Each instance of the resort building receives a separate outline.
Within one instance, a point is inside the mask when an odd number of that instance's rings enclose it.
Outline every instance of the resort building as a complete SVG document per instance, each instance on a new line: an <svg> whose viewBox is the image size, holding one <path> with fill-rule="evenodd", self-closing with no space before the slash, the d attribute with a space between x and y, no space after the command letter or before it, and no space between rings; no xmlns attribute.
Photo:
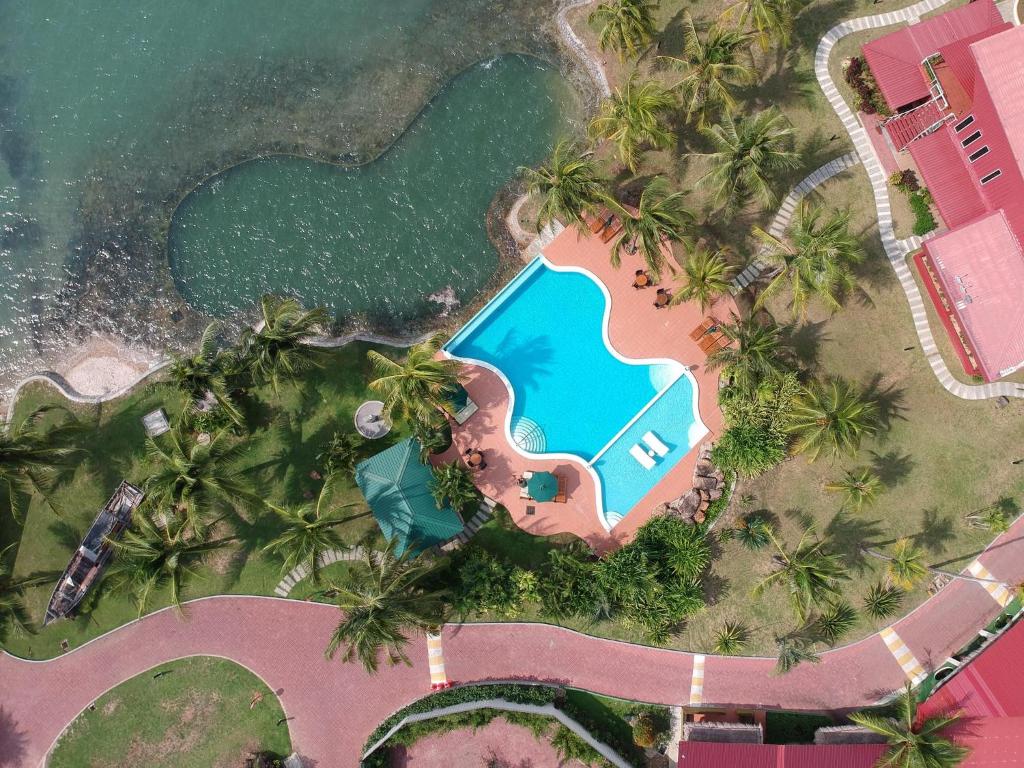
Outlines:
<svg viewBox="0 0 1024 768"><path fill-rule="evenodd" d="M894 152L907 153L911 161L900 163L917 169L947 229L925 240L915 261L967 373L992 381L1024 368L1024 303L1019 298L1024 285L1024 67L1024 29L1004 21L992 0L979 0L866 43L862 53L893 116L881 123L885 141Z"/></svg>

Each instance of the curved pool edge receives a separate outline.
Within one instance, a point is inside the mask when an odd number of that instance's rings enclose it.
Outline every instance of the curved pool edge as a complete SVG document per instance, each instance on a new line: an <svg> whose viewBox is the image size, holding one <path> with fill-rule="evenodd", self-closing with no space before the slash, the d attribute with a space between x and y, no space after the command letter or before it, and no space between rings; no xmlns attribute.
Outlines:
<svg viewBox="0 0 1024 768"><path fill-rule="evenodd" d="M555 265L541 253L536 256L455 333L441 348L440 353L447 358L479 367L493 373L502 383L509 399L503 422L504 439L514 452L528 459L570 461L582 467L594 482L596 517L608 534L614 526L608 522L604 504L604 491L602 481L593 464L655 403L684 376L689 379L691 386L691 405L694 421L690 428L690 435L696 427L702 430L698 440L711 432L704 422L699 409L700 386L689 365L672 358L661 357L647 358L630 358L620 353L611 343L609 330L613 300L610 291L597 275L584 267ZM604 299L601 326L602 341L610 355L618 361L631 366L669 366L675 369L675 376L650 399L634 418L627 422L589 462L578 454L563 452L549 452L537 453L525 450L515 443L511 427L516 397L514 388L504 372L492 364L477 358L455 354L449 348L457 343L459 339L471 333L497 310L505 300L542 266L555 272L578 273L587 277L598 287ZM690 444L680 461L696 447L696 441ZM616 525L627 518L632 508L617 520ZM653 491L657 484L647 492Z"/></svg>

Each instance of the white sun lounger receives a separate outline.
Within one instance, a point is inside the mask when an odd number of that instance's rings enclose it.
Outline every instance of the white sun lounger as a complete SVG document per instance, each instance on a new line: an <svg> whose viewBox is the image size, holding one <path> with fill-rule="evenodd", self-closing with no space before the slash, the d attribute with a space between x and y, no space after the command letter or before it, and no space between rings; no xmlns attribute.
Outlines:
<svg viewBox="0 0 1024 768"><path fill-rule="evenodd" d="M660 457L666 456L670 449L651 431L647 431L641 438L644 443Z"/></svg>
<svg viewBox="0 0 1024 768"><path fill-rule="evenodd" d="M639 444L634 444L629 451L630 455L647 470L652 469L656 463Z"/></svg>

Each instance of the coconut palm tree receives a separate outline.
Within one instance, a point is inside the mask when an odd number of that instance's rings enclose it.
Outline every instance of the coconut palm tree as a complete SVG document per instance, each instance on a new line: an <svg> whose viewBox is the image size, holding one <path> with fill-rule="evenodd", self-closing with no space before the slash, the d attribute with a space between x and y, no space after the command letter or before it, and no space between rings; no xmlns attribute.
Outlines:
<svg viewBox="0 0 1024 768"><path fill-rule="evenodd" d="M794 18L799 7L798 0L739 0L735 4L727 8L723 16L730 18L737 19L740 25L750 27L756 35L762 50L767 51L773 40L782 48L788 47L793 30Z"/></svg>
<svg viewBox="0 0 1024 768"><path fill-rule="evenodd" d="M853 455L859 450L862 438L876 434L879 427L878 408L875 402L866 398L853 384L839 379L831 379L825 382L815 381L805 387L794 403L790 416L789 431L797 438L793 449L798 453L805 453L812 462L824 451L835 459L844 454Z"/></svg>
<svg viewBox="0 0 1024 768"><path fill-rule="evenodd" d="M636 213L632 215L622 213L623 230L612 248L612 265L619 266L623 252L632 253L639 251L656 280L665 264L665 250L670 250L669 242L681 242L689 249L691 245L690 228L695 220L693 213L685 206L685 191L673 192L668 181L662 177L657 177L648 184L641 193Z"/></svg>
<svg viewBox="0 0 1024 768"><path fill-rule="evenodd" d="M957 768L968 755L971 750L942 736L942 732L960 719L960 713L920 718L918 714L917 698L909 682L904 690L893 704L891 714L886 715L867 712L857 712L849 715L850 721L885 737L888 743L888 749L877 764L883 768Z"/></svg>
<svg viewBox="0 0 1024 768"><path fill-rule="evenodd" d="M713 24L702 37L697 31L691 16L687 13L684 22L685 43L683 57L663 57L682 73L683 77L675 87L680 91L687 121L696 120L699 127L706 126L709 115L719 110L732 110L736 105L731 91L737 86L748 84L754 80L755 74L748 52L751 39L751 34Z"/></svg>
<svg viewBox="0 0 1024 768"><path fill-rule="evenodd" d="M865 506L869 506L874 503L878 495L883 489L883 485L879 477L866 467L846 471L842 479L825 484L825 491L843 494L855 511L859 511Z"/></svg>
<svg viewBox="0 0 1024 768"><path fill-rule="evenodd" d="M184 420L179 420L169 433L158 438L147 438L146 453L153 470L143 483L147 494L146 507L173 518L173 527L189 537L201 538L211 519L218 511L232 509L239 505L258 509L264 502L257 494L249 477L253 467L242 467L242 460L252 447L250 442L233 440L226 429L211 436L208 442L202 443L189 432Z"/></svg>
<svg viewBox="0 0 1024 768"><path fill-rule="evenodd" d="M210 539L204 534L192 533L173 522L163 526L156 524L145 515L137 515L133 521L133 527L125 531L121 538L109 540L115 554L104 583L113 590L129 593L135 600L140 618L146 610L154 593L169 586L171 603L180 608L182 587L187 578L194 574L194 569L208 553L222 548L237 540L235 536Z"/></svg>
<svg viewBox="0 0 1024 768"><path fill-rule="evenodd" d="M377 671L381 649L385 651L388 664L411 663L404 650L410 631L425 631L442 623L444 608L442 592L428 590L423 584L437 570L437 563L422 559L412 560L408 550L396 557L394 539L380 552L366 551L363 569L354 570L346 584L334 586L337 604L344 616L331 636L325 652L326 658L332 658L344 645L343 662L359 660L369 673Z"/></svg>
<svg viewBox="0 0 1024 768"><path fill-rule="evenodd" d="M355 503L332 506L331 501L335 493L340 472L327 476L315 503L294 507L271 507L284 525L282 532L264 547L264 551L269 551L283 558L282 572L290 572L297 567L304 564L312 581L318 583L323 556L332 550L343 549L345 545L338 532L338 528L344 524L371 514L368 510L356 515L343 515L343 511L364 505Z"/></svg>
<svg viewBox="0 0 1024 768"><path fill-rule="evenodd" d="M60 513L49 496L62 472L69 468L78 451L72 444L73 438L80 433L81 427L67 410L53 406L40 406L19 421L10 423L6 429L0 428L0 490L10 515L20 523L23 519L23 499L39 494L55 513Z"/></svg>
<svg viewBox="0 0 1024 768"><path fill-rule="evenodd" d="M856 285L851 266L864 259L864 251L849 230L849 213L836 210L827 215L821 207L811 205L804 200L800 206L787 231L782 237L776 237L756 227L753 235L763 244L762 257L778 264L782 269L769 283L758 298L756 307L788 285L790 289L791 306L794 317L805 318L810 300L816 297L834 312L841 308L843 296Z"/></svg>
<svg viewBox="0 0 1024 768"><path fill-rule="evenodd" d="M789 551L782 546L771 529L765 529L777 552L773 557L773 571L756 585L754 591L755 596L759 596L775 584L782 584L789 594L795 612L801 623L806 620L812 608L818 605L833 602L840 597L839 581L849 578L842 559L839 555L825 551L825 541L815 539L811 530L805 531L796 547Z"/></svg>
<svg viewBox="0 0 1024 768"><path fill-rule="evenodd" d="M293 379L300 373L317 364L320 350L305 343L312 338L326 333L330 323L329 313L321 307L306 311L296 299L264 295L260 301L261 321L256 329L248 328L244 329L240 339L241 359L255 382L270 382L276 392L281 381Z"/></svg>
<svg viewBox="0 0 1024 768"><path fill-rule="evenodd" d="M473 481L470 472L466 466L456 461L436 466L432 471L432 479L430 483L430 489L438 508L442 508L447 501L460 516L480 500L480 494Z"/></svg>
<svg viewBox="0 0 1024 768"><path fill-rule="evenodd" d="M656 81L639 82L633 74L622 88L616 88L612 96L602 102L600 112L590 123L589 132L592 138L609 140L616 145L619 158L631 171L636 172L641 149L647 145L659 148L669 148L674 142L674 136L665 123L666 117L676 105L676 99L670 91Z"/></svg>
<svg viewBox="0 0 1024 768"><path fill-rule="evenodd" d="M775 637L777 656L776 673L781 675L790 671L801 663L820 663L821 657L811 649L809 639L799 634L793 633L788 635Z"/></svg>
<svg viewBox="0 0 1024 768"><path fill-rule="evenodd" d="M688 258L683 265L683 272L675 278L679 286L672 297L673 305L697 300L703 312L712 305L717 298L728 291L733 270L726 261L724 249L709 251L703 248L697 248Z"/></svg>
<svg viewBox="0 0 1024 768"><path fill-rule="evenodd" d="M171 380L188 398L193 407L212 397L233 423L240 426L244 425L244 418L232 398L229 379L241 372L237 355L232 351L218 349L217 342L218 323L213 322L205 328L195 351L191 356L174 355L169 370Z"/></svg>
<svg viewBox="0 0 1024 768"><path fill-rule="evenodd" d="M600 27L598 43L601 50L613 49L617 52L621 61L627 56L634 58L650 45L656 33L653 12L659 3L648 0L609 0L597 6L588 19L588 23Z"/></svg>
<svg viewBox="0 0 1024 768"><path fill-rule="evenodd" d="M924 561L925 554L910 538L902 537L893 544L891 556L888 558L887 575L890 581L902 589L910 590L928 576L929 571Z"/></svg>
<svg viewBox="0 0 1024 768"><path fill-rule="evenodd" d="M607 196L605 185L592 158L592 151L583 151L574 141L562 140L557 143L548 162L535 169L523 167L519 168L527 183L527 193L541 203L537 218L537 229L554 219L560 219L564 225L574 225L582 229L586 227L583 217L585 212L594 210Z"/></svg>
<svg viewBox="0 0 1024 768"><path fill-rule="evenodd" d="M771 175L777 172L795 167L798 162L798 154L792 150L793 129L787 118L775 108L768 108L748 117L736 117L726 114L718 125L701 128L700 132L712 145L713 151L707 154L710 168L697 182L714 187L717 202L730 211L738 211L751 197L755 198L766 208L774 203L775 195L771 188Z"/></svg>
<svg viewBox="0 0 1024 768"><path fill-rule="evenodd" d="M724 324L718 328L731 343L715 352L707 358L706 365L713 370L721 368L732 378L735 387L746 392L752 392L762 382L780 375L785 369L782 359L782 342L778 326L770 322L762 323L751 317L743 319L733 315L731 323Z"/></svg>
<svg viewBox="0 0 1024 768"><path fill-rule="evenodd" d="M457 361L436 358L444 340L440 334L409 348L404 361L397 362L373 350L366 354L377 377L369 383L370 388L383 396L385 412L392 418L398 415L426 424L436 423L449 398L458 389L462 367Z"/></svg>
<svg viewBox="0 0 1024 768"><path fill-rule="evenodd" d="M742 652L749 639L749 631L745 625L735 622L727 621L716 634L713 651L718 655L736 655Z"/></svg>

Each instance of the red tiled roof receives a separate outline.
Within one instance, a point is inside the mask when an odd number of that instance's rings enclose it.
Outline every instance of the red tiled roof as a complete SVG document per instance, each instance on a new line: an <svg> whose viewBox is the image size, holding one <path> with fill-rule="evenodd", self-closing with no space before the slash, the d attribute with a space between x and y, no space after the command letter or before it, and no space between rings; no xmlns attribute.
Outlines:
<svg viewBox="0 0 1024 768"><path fill-rule="evenodd" d="M977 67L973 53L970 49L971 44L1013 27L1010 23L1006 22L1001 25L984 30L975 34L964 37L940 48L938 52L941 54L942 58L954 73L968 95L973 97Z"/></svg>
<svg viewBox="0 0 1024 768"><path fill-rule="evenodd" d="M979 184L969 170L960 151L959 142L951 125L947 123L944 127L911 143L908 148L923 178L925 185L932 194L940 214L948 227L953 228L975 219L982 215L988 210L981 193Z"/></svg>
<svg viewBox="0 0 1024 768"><path fill-rule="evenodd" d="M679 768L872 768L885 749L885 745L877 744L835 745L801 745L737 744L683 741L679 744Z"/></svg>
<svg viewBox="0 0 1024 768"><path fill-rule="evenodd" d="M934 264L948 296L956 305L957 314L973 346L987 380L994 380L1024 366L1024 302L1019 298L1024 284L1024 253L1003 212L999 210L933 239L927 240L924 245Z"/></svg>

